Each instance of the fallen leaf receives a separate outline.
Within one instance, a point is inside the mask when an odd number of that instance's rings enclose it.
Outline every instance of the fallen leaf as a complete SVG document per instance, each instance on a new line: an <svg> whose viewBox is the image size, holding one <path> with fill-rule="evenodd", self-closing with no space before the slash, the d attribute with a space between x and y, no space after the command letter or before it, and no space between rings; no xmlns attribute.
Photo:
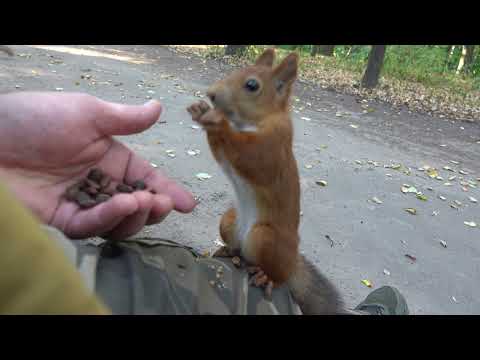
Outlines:
<svg viewBox="0 0 480 360"><path fill-rule="evenodd" d="M417 214L417 210L414 208L408 208L404 209L405 211L413 215L416 215Z"/></svg>
<svg viewBox="0 0 480 360"><path fill-rule="evenodd" d="M445 197L441 195L439 195L438 198L444 201L446 200L446 197Z"/></svg>
<svg viewBox="0 0 480 360"><path fill-rule="evenodd" d="M408 184L403 184L403 186L401 188L402 193L418 193L418 191L415 187L407 185Z"/></svg>
<svg viewBox="0 0 480 360"><path fill-rule="evenodd" d="M414 256L407 254L405 254L405 258L406 257L414 262L418 259Z"/></svg>
<svg viewBox="0 0 480 360"><path fill-rule="evenodd" d="M432 168L429 168L427 171L428 176L430 176L432 178L436 178L438 177L438 173L436 169Z"/></svg>
<svg viewBox="0 0 480 360"><path fill-rule="evenodd" d="M349 126L355 129L356 129L360 126L354 124L350 124Z"/></svg>
<svg viewBox="0 0 480 360"><path fill-rule="evenodd" d="M207 173L198 173L197 172L196 177L200 180L210 179L212 176Z"/></svg>
<svg viewBox="0 0 480 360"><path fill-rule="evenodd" d="M456 165L460 164L459 163L458 161L450 160L450 162Z"/></svg>
<svg viewBox="0 0 480 360"><path fill-rule="evenodd" d="M469 200L473 203L477 203L478 202L476 198L469 196Z"/></svg>
<svg viewBox="0 0 480 360"><path fill-rule="evenodd" d="M311 119L307 117L301 117L301 119L307 121L311 121Z"/></svg>
<svg viewBox="0 0 480 360"><path fill-rule="evenodd" d="M424 195L420 193L417 193L416 197L418 197L416 198L423 201L427 201L427 197Z"/></svg>
<svg viewBox="0 0 480 360"><path fill-rule="evenodd" d="M316 184L324 187L327 186L328 182L327 184L327 181L323 180L319 180L321 181L316 181Z"/></svg>
<svg viewBox="0 0 480 360"><path fill-rule="evenodd" d="M443 166L443 169L449 171L454 172L456 171L448 166Z"/></svg>
<svg viewBox="0 0 480 360"><path fill-rule="evenodd" d="M450 181L451 181L455 180L457 176L453 175L454 176L451 176L447 179Z"/></svg>
<svg viewBox="0 0 480 360"><path fill-rule="evenodd" d="M469 173L463 170L459 170L459 173L463 175L468 175Z"/></svg>
<svg viewBox="0 0 480 360"><path fill-rule="evenodd" d="M312 169L313 166L309 164L308 164L304 166L306 167L304 168L308 169Z"/></svg>
<svg viewBox="0 0 480 360"><path fill-rule="evenodd" d="M188 149L187 154L191 156L196 156L197 154L197 152L193 150L189 150Z"/></svg>
<svg viewBox="0 0 480 360"><path fill-rule="evenodd" d="M464 224L470 227L476 227L477 225L475 222L471 221L464 221Z"/></svg>
<svg viewBox="0 0 480 360"><path fill-rule="evenodd" d="M445 248L447 248L447 244L444 240L440 240L440 244Z"/></svg>
<svg viewBox="0 0 480 360"><path fill-rule="evenodd" d="M454 200L454 202L457 206L461 206L462 204L460 201L456 200Z"/></svg>
<svg viewBox="0 0 480 360"><path fill-rule="evenodd" d="M155 168L156 168L158 167L159 166L153 163L150 163L151 166Z"/></svg>
<svg viewBox="0 0 480 360"><path fill-rule="evenodd" d="M432 216L436 216L440 213L437 211L433 211L432 214Z"/></svg>
<svg viewBox="0 0 480 360"><path fill-rule="evenodd" d="M457 299L453 296L451 297L452 299L455 303L458 303Z"/></svg>
<svg viewBox="0 0 480 360"><path fill-rule="evenodd" d="M371 200L377 204L382 204L383 202L376 197L373 197Z"/></svg>
<svg viewBox="0 0 480 360"><path fill-rule="evenodd" d="M385 275L389 276L392 274L386 269L384 269L383 272Z"/></svg>
<svg viewBox="0 0 480 360"><path fill-rule="evenodd" d="M444 183L445 186L452 186L452 183L448 182Z"/></svg>
<svg viewBox="0 0 480 360"><path fill-rule="evenodd" d="M58 87L54 89L57 91L62 91L65 89L61 87Z"/></svg>
<svg viewBox="0 0 480 360"><path fill-rule="evenodd" d="M196 125L191 125L192 130L193 129L197 129L195 130L202 128L200 126Z"/></svg>
<svg viewBox="0 0 480 360"><path fill-rule="evenodd" d="M370 281L368 280L361 280L362 283L366 286L370 288L372 288L372 285Z"/></svg>

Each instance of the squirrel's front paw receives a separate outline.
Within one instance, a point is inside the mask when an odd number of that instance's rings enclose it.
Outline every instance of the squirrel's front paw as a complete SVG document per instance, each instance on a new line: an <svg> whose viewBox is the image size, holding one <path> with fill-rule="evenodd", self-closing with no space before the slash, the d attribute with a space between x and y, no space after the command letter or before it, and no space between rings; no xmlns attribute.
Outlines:
<svg viewBox="0 0 480 360"><path fill-rule="evenodd" d="M191 105L187 110L191 115L193 120L198 123L202 125L207 129L219 124L221 122L222 118L215 110L211 108L209 104L202 100L198 102Z"/></svg>
<svg viewBox="0 0 480 360"><path fill-rule="evenodd" d="M187 110L191 115L193 120L197 122L199 122L201 117L211 109L211 108L208 103L207 104L204 100L197 102L188 107Z"/></svg>

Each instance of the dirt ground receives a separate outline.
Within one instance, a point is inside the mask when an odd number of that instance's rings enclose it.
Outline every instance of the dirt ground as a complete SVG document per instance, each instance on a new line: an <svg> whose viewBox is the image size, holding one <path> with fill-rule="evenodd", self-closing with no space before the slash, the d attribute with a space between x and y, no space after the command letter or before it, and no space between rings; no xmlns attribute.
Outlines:
<svg viewBox="0 0 480 360"><path fill-rule="evenodd" d="M399 288L405 295L414 314L476 314L480 312L480 204L470 199L480 199L480 124L454 121L392 110L387 104L369 103L374 111L364 114L359 99L327 91L310 84L298 83L295 89L294 113L295 141L294 148L301 174L303 216L301 224L302 251L337 284L349 305L354 306L372 290L360 281L369 280L375 288L388 284ZM215 249L220 215L233 203L232 189L211 155L203 131L193 127L185 108L200 97L212 82L232 70L231 66L193 56L180 55L165 46L12 46L17 55L12 58L0 53L0 93L29 90L86 92L106 100L136 104L155 98L164 103L163 123L158 123L144 133L119 139L153 163L162 171L185 185L201 200L198 206L190 215L172 214L161 224L146 228L142 235L166 237L204 251ZM419 200L413 193L401 193L402 184L411 185L428 197L427 201ZM436 168L441 179L434 179L418 169L427 165ZM201 172L209 173L212 178L201 181L195 175ZM417 215L408 214L404 208L416 208ZM465 226L464 221L475 221L478 227ZM325 179L329 184L324 188L315 183ZM200 154L188 155L187 150L200 150ZM175 157L168 156L166 150L174 150ZM405 254L415 257L416 261L408 259Z"/></svg>

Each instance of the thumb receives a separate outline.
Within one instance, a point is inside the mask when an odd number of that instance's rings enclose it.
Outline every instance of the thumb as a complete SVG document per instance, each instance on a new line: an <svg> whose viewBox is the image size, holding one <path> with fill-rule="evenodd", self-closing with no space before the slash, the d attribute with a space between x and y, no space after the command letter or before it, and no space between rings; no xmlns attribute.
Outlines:
<svg viewBox="0 0 480 360"><path fill-rule="evenodd" d="M101 115L97 117L95 121L97 129L104 135L126 135L139 133L151 127L159 118L162 112L162 106L158 101L152 100L143 105L126 105L99 100L102 108L100 112Z"/></svg>

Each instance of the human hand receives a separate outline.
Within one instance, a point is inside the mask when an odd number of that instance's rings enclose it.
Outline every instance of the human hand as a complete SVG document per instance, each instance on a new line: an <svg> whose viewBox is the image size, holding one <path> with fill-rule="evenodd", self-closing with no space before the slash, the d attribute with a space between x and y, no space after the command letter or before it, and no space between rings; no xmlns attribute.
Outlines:
<svg viewBox="0 0 480 360"><path fill-rule="evenodd" d="M140 133L154 124L160 116L163 107L157 102L153 101L141 106L130 106L106 102L89 95L75 93L21 92L0 95L0 176L24 204L28 207L45 223L56 227L72 238L83 238L108 234L108 238L121 239L134 235L147 225L161 222L172 209L184 213L191 212L196 205L192 195L175 182L165 177L147 162L111 136ZM156 194L141 190L130 194L117 194L107 201L89 209L80 209L76 204L66 201L62 196L66 188L84 178L92 167L100 168L115 180L130 183L141 178Z"/></svg>

